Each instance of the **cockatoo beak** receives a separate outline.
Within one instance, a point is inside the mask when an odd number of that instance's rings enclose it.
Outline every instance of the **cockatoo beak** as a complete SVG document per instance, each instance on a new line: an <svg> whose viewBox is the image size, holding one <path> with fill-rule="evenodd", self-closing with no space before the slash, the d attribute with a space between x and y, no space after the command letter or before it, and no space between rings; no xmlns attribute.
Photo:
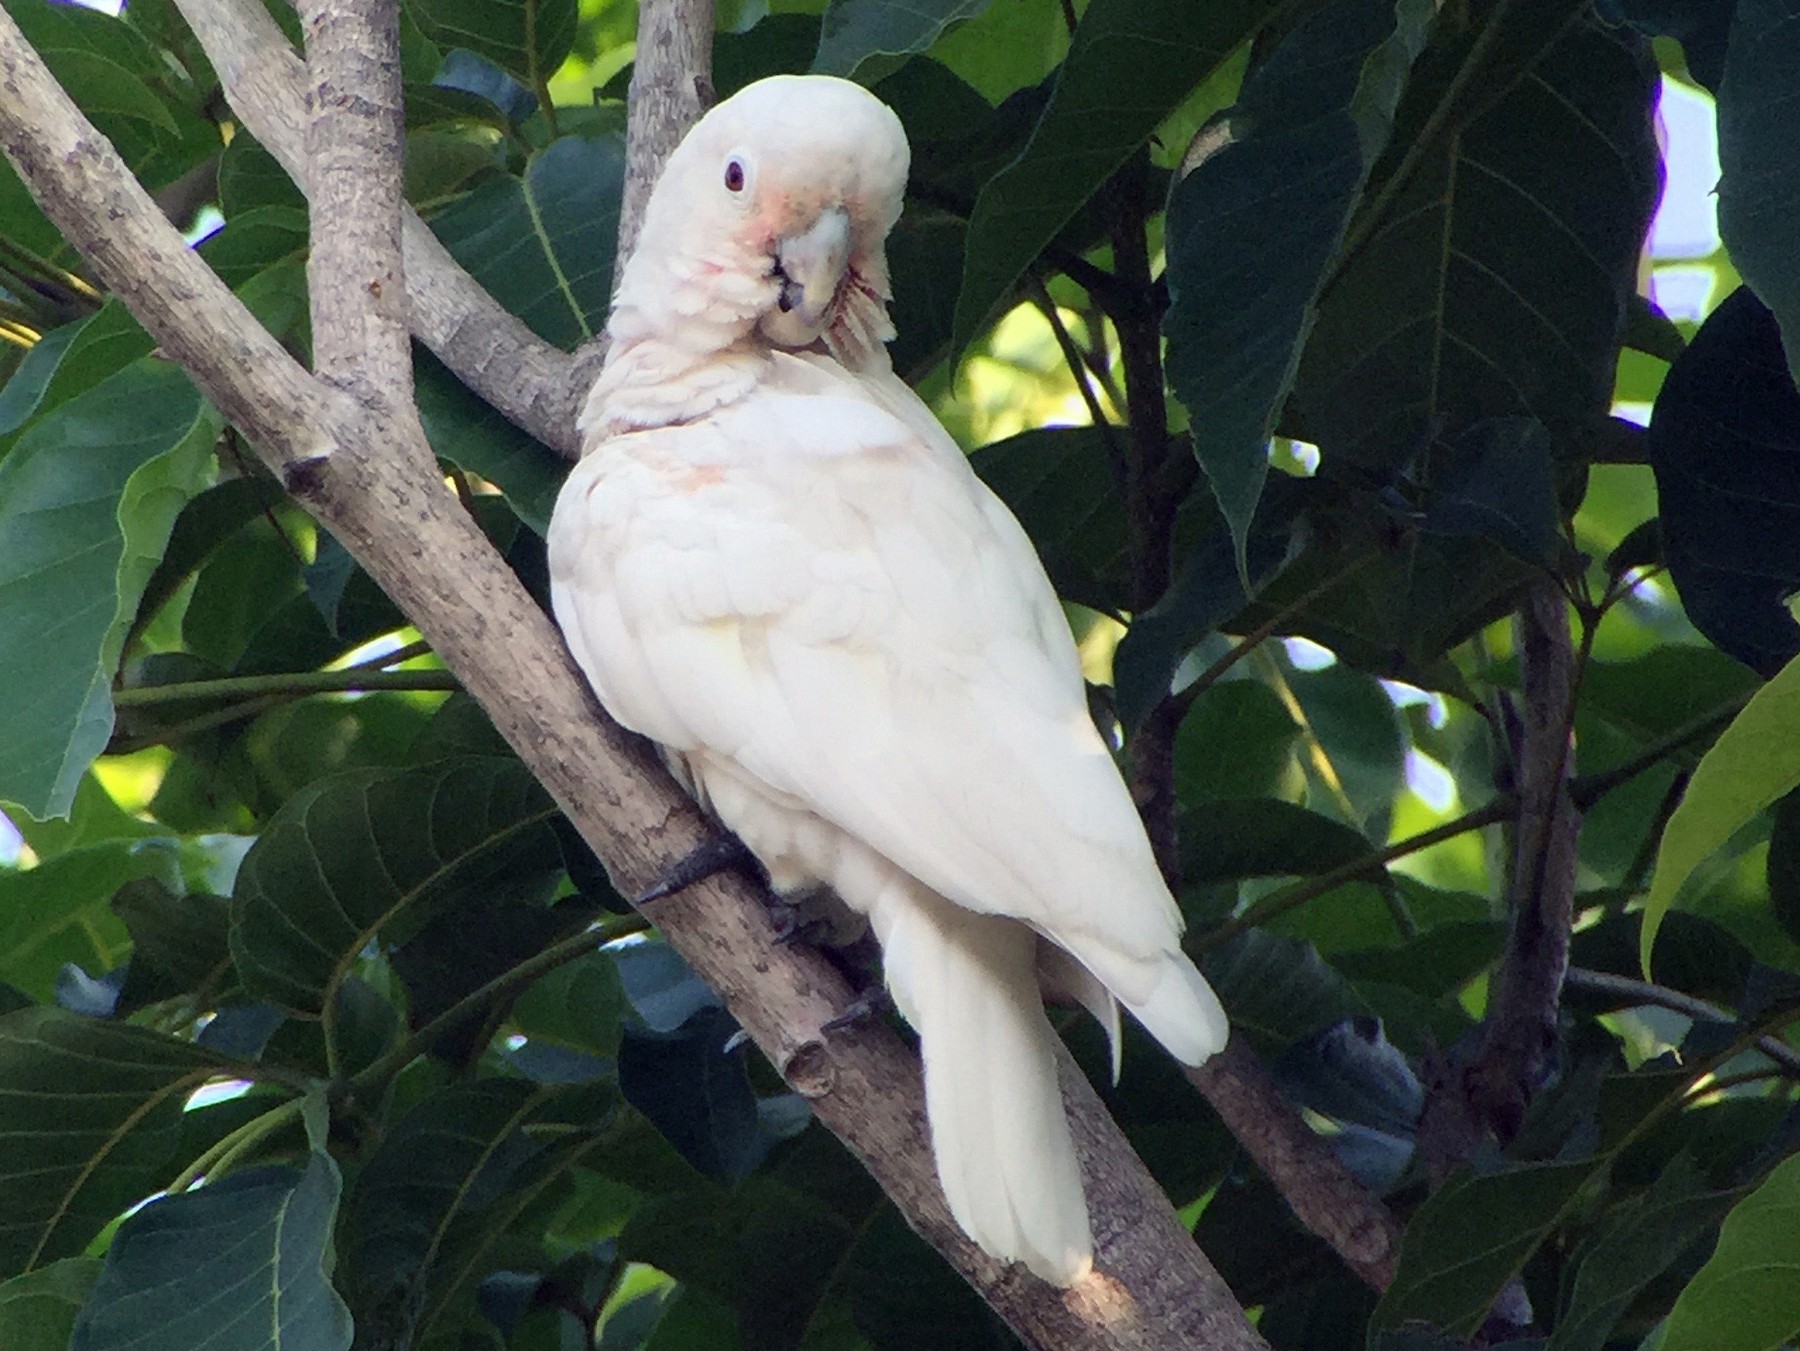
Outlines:
<svg viewBox="0 0 1800 1351"><path fill-rule="evenodd" d="M851 224L848 212L842 207L826 208L805 232L781 239L776 245L776 260L782 279L777 312L767 315L763 326L766 334L776 341L788 345L800 346L812 342L829 322L848 263L851 244Z"/></svg>

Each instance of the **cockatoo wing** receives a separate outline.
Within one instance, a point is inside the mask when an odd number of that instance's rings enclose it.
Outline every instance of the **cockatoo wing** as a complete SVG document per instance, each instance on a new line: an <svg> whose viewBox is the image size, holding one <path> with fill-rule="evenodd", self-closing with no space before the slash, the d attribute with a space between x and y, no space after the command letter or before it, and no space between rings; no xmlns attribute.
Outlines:
<svg viewBox="0 0 1800 1351"><path fill-rule="evenodd" d="M1178 952L1179 915L1158 873L1133 804L1092 721L1067 625L1027 537L929 415L896 417L891 388L876 398L824 362L779 354L758 392L697 422L610 438L579 464L559 501L550 540L558 619L603 702L623 723L678 752L719 756L858 839L939 894L970 910L1021 919L1071 953L1182 1059L1195 1064L1223 1042L1224 1020L1211 993Z"/></svg>

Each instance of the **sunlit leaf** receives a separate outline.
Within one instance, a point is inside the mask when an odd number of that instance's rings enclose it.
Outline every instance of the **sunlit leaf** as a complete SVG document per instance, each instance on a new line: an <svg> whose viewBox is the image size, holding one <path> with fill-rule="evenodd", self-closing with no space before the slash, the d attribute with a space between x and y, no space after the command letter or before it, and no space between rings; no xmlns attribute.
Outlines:
<svg viewBox="0 0 1800 1351"><path fill-rule="evenodd" d="M1758 1189L1738 1204L1724 1220L1716 1250L1678 1298L1668 1317L1661 1351L1770 1351L1800 1333L1800 1245L1795 1242L1796 1221L1800 1216L1800 1157L1790 1157L1773 1171Z"/></svg>
<svg viewBox="0 0 1800 1351"><path fill-rule="evenodd" d="M157 361L136 365L37 421L0 465L0 631L31 637L0 654L0 697L10 712L0 724L0 795L38 816L65 814L87 765L105 747L113 723L109 686L131 618L183 503L203 485L220 422L179 369Z"/></svg>
<svg viewBox="0 0 1800 1351"><path fill-rule="evenodd" d="M1700 864L1755 815L1800 785L1800 660L1787 665L1755 695L1702 758L1664 832L1644 908L1639 960L1649 973L1658 929L1686 880Z"/></svg>

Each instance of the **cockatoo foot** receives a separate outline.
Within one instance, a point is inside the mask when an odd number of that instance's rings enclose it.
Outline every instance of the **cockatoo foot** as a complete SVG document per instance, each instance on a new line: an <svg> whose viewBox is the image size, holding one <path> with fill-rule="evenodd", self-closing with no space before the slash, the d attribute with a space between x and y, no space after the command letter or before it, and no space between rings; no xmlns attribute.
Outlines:
<svg viewBox="0 0 1800 1351"><path fill-rule="evenodd" d="M719 873L755 863L754 857L742 841L728 831L721 833L675 860L659 872L650 886L632 901L633 905L639 907L675 894Z"/></svg>

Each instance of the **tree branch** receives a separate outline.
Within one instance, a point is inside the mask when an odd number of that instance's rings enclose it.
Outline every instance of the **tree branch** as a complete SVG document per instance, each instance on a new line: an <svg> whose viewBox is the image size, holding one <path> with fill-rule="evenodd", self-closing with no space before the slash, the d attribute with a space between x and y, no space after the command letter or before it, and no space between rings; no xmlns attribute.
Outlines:
<svg viewBox="0 0 1800 1351"><path fill-rule="evenodd" d="M654 0L641 5L630 92L627 128L627 160L615 270L615 284L636 245L645 205L665 161L686 133L715 100L710 74L714 23L713 0Z"/></svg>
<svg viewBox="0 0 1800 1351"><path fill-rule="evenodd" d="M714 831L638 742L602 718L553 627L434 471L423 475L410 458L377 452L408 432L402 418L364 406L302 372L173 231L109 146L57 88L8 15L0 10L0 144L48 213L159 341L246 432L291 489L403 609L608 864L621 892L639 893L665 865L711 836ZM1200 1345L1246 1351L1264 1346L1084 1080L1071 1071L1064 1084L1093 1212L1097 1272L1078 1288L1063 1292L981 1255L955 1225L942 1202L927 1141L917 1058L884 1026L825 1033L851 997L842 978L821 955L779 945L763 894L740 879L724 875L650 906L647 913L826 1125L862 1160L911 1222L1031 1345L1063 1351L1111 1351Z"/></svg>
<svg viewBox="0 0 1800 1351"><path fill-rule="evenodd" d="M571 357L542 340L496 302L458 265L414 211L402 212L403 263L409 296L404 320L412 333L493 407L549 447L573 459L577 449L575 392L570 381ZM305 69L264 7L255 0L175 0L221 79L233 110L259 142L277 158L302 190L306 189L304 137Z"/></svg>
<svg viewBox="0 0 1800 1351"><path fill-rule="evenodd" d="M1266 1175L1274 1181L1304 1227L1327 1242L1368 1286L1383 1292L1394 1277L1402 1229L1382 1202L1349 1172L1319 1136L1309 1128L1241 1037L1234 1034L1224 1051L1202 1067L1185 1072Z"/></svg>
<svg viewBox="0 0 1800 1351"><path fill-rule="evenodd" d="M1570 967L1564 975L1567 989L1600 995L1626 1006L1650 1005L1665 1008L1696 1020L1730 1025L1740 1022L1736 1015L1707 1001L1671 988L1588 968ZM1789 1078L1800 1078L1800 1052L1772 1035L1761 1035L1752 1043Z"/></svg>

